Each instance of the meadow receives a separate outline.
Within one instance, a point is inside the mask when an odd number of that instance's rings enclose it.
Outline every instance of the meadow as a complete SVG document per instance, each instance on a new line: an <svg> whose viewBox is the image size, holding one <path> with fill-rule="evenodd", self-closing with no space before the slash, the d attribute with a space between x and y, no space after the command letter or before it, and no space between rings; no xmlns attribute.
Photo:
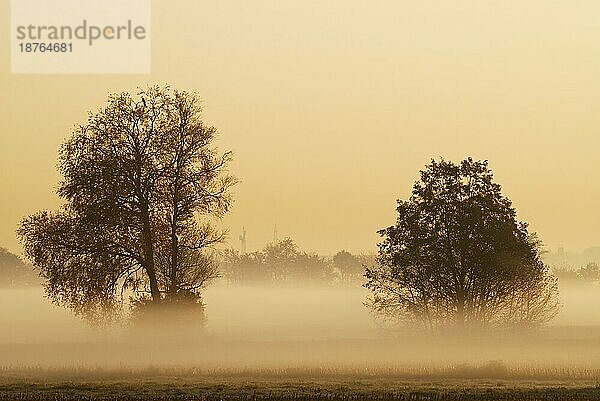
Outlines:
<svg viewBox="0 0 600 401"><path fill-rule="evenodd" d="M600 370L528 369L510 369L495 361L478 367L463 366L431 369L417 368L358 370L312 369L219 370L208 371L192 368L149 368L137 370L127 369L56 368L50 369L31 368L3 369L0 375L0 399L9 400L215 400L388 400L600 400L600 389L597 379Z"/></svg>
<svg viewBox="0 0 600 401"><path fill-rule="evenodd" d="M372 400L600 400L600 332L598 311L590 306L600 300L596 287L566 289L563 293L563 309L553 325L534 335L507 335L491 337L428 336L412 333L401 334L376 326L361 303L365 294L361 289L335 288L240 288L216 285L206 293L208 318L206 327L200 332L178 332L170 328L152 333L135 332L125 327L98 329L87 326L67 311L49 304L38 289L0 291L0 328L0 400L122 400Z"/></svg>

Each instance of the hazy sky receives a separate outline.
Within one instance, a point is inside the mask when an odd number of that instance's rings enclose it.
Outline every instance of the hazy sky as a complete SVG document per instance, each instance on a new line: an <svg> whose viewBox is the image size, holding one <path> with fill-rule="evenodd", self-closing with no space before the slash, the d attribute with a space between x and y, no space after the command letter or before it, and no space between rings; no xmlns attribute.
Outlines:
<svg viewBox="0 0 600 401"><path fill-rule="evenodd" d="M272 239L275 223L281 236L292 236L303 248L329 254L343 248L354 251L374 249L377 229L394 223L395 198L406 198L419 169L432 157L489 159L497 179L516 206L520 218L529 221L549 247L563 246L576 250L600 243L600 73L600 4L597 0L459 1L340 1L224 0L154 1L152 12L152 75L10 75L8 0L0 1L0 181L0 245L20 252L14 233L20 218L39 209L56 207L59 203L53 191L59 178L55 170L57 150L74 124L85 121L86 112L102 106L108 93L158 83L197 91L205 101L205 120L221 131L220 147L236 152L232 170L241 179L233 212L222 222L231 229L231 244L239 249L238 234L246 226L250 251Z"/></svg>

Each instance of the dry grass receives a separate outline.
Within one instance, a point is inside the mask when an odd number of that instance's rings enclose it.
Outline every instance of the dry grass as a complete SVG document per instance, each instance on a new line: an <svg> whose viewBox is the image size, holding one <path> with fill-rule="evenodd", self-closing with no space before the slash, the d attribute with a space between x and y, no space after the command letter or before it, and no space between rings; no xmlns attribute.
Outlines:
<svg viewBox="0 0 600 401"><path fill-rule="evenodd" d="M430 368L418 367L347 369L238 369L210 370L176 367L132 369L126 367L111 369L85 367L73 368L51 368L29 367L0 369L0 400L52 400L56 401L87 400L122 401L137 400L202 400L206 401L247 400L329 400L333 401L370 400L600 400L600 390L597 379L599 372L577 369L510 368L499 362L491 362L478 366L457 366Z"/></svg>

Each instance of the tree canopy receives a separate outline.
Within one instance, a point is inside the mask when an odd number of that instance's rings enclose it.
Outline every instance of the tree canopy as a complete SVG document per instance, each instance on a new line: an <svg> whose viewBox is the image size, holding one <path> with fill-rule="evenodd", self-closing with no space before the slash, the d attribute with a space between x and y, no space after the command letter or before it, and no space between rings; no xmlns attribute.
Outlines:
<svg viewBox="0 0 600 401"><path fill-rule="evenodd" d="M555 316L559 305L556 279L552 276L540 258L540 242L534 234L529 233L527 223L518 221L511 201L501 193L501 186L496 183L486 161L477 161L469 158L458 164L443 160L433 161L420 172L420 179L414 184L411 197L407 201L397 200L397 223L379 232L383 239L379 246L378 265L366 270L367 286L373 292L368 304L376 315L386 320L428 328L433 330L450 326L467 327L503 327L507 326L536 327L547 322Z"/></svg>
<svg viewBox="0 0 600 401"><path fill-rule="evenodd" d="M90 113L87 123L77 127L61 149L59 159L59 170L63 178L56 192L65 203L58 211L41 211L23 220L19 230L26 254L46 280L46 290L51 299L89 317L103 316L119 306L125 293L133 291L135 300L156 304L183 299L200 302L200 289L217 274L216 264L208 250L210 246L221 241L224 235L208 223L208 216L221 216L229 210L231 203L229 189L237 180L227 173L231 152L219 153L212 144L218 131L202 122L200 101L195 94L168 88L152 87L135 94L123 93L110 95L106 106L95 113Z"/></svg>
<svg viewBox="0 0 600 401"><path fill-rule="evenodd" d="M361 254L355 255L345 250L341 250L334 255L332 259L333 265L339 277L341 282L349 284L354 283L363 282L364 280L365 266L375 264L375 254Z"/></svg>

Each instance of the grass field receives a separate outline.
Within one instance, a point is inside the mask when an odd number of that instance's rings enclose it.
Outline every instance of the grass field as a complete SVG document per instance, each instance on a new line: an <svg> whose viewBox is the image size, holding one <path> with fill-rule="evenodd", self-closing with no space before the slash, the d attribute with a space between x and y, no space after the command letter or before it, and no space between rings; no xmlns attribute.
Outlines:
<svg viewBox="0 0 600 401"><path fill-rule="evenodd" d="M0 318L0 400L72 401L187 400L221 401L234 400L321 400L338 401L381 400L600 400L600 332L598 308L579 307L598 304L600 296L596 288L576 293L567 299L572 301L561 321L564 325L551 327L535 336L467 337L398 335L374 329L369 316L362 317L362 292L313 290L289 294L262 289L243 289L245 298L260 301L241 304L230 300L231 293L215 292L212 299L208 326L205 333L151 333L147 336L127 332L95 331L61 309L53 308L42 302L38 292L0 293ZM324 309L322 302L325 296L331 296ZM281 308L268 309L275 303ZM13 311L12 304L21 306Z"/></svg>
<svg viewBox="0 0 600 401"><path fill-rule="evenodd" d="M47 369L36 368L2 369L0 376L0 400L52 400L56 401L95 400L117 401L138 400L301 400L512 400L600 400L600 389L597 378L600 371L547 369L543 370L508 369L496 363L476 368L462 366L451 369L430 370L419 368L389 369L362 371L304 369L204 371L190 368L148 369L91 369L87 368Z"/></svg>

